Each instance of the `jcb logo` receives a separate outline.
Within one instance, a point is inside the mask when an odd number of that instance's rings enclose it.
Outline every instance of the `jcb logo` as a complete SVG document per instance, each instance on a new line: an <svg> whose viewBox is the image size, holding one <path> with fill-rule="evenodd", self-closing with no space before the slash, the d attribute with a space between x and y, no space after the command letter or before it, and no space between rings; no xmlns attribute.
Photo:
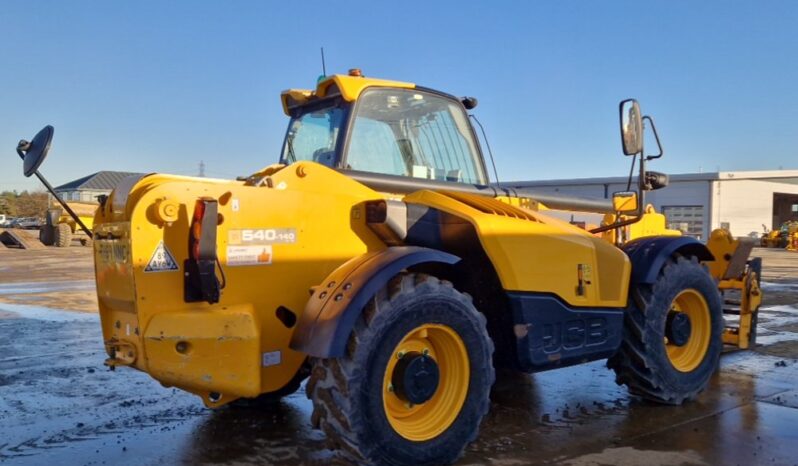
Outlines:
<svg viewBox="0 0 798 466"><path fill-rule="evenodd" d="M586 319L577 319L551 324L543 324L543 348L545 352L550 353L560 351L561 349L568 350L605 343L608 337L606 318L601 317L595 317Z"/></svg>

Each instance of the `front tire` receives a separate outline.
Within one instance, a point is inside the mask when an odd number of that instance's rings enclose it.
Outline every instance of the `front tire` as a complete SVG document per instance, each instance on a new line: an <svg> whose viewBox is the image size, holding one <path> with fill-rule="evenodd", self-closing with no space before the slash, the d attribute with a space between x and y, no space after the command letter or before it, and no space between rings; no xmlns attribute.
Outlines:
<svg viewBox="0 0 798 466"><path fill-rule="evenodd" d="M432 465L453 463L460 456L465 446L476 438L480 422L488 411L490 390L495 378L492 362L493 344L488 335L484 316L476 310L468 296L455 290L451 284L426 275L407 274L397 277L371 301L359 319L349 340L345 357L334 359L314 359L307 394L313 402L313 424L324 431L331 446L349 461L397 465Z"/></svg>
<svg viewBox="0 0 798 466"><path fill-rule="evenodd" d="M633 288L625 315L622 345L618 352L608 360L608 366L616 372L616 383L627 385L631 393L659 403L677 405L694 398L705 389L710 378L718 366L724 328L721 299L715 281L695 258L678 257L667 262L653 285L638 285Z"/></svg>
<svg viewBox="0 0 798 466"><path fill-rule="evenodd" d="M72 237L72 231L68 223L58 223L54 228L54 244L58 247L66 247L70 246Z"/></svg>

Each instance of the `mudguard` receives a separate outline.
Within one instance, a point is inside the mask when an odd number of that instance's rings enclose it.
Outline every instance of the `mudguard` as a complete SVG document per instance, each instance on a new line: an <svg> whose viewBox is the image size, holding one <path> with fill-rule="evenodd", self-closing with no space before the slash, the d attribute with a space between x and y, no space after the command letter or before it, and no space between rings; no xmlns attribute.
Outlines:
<svg viewBox="0 0 798 466"><path fill-rule="evenodd" d="M393 277L406 268L424 263L455 264L461 259L457 256L433 249L411 246L401 246L368 253L350 260L340 266L334 271L317 287L306 305L291 339L290 347L294 350L303 352L311 356L323 358L342 356L351 333L358 318L368 301Z"/></svg>
<svg viewBox="0 0 798 466"><path fill-rule="evenodd" d="M695 256L701 261L713 261L714 257L707 247L693 237L685 236L659 236L655 237L645 237L631 241L622 246L632 264L631 284L653 284L656 280L659 272L665 264L666 260L676 253L687 256Z"/></svg>

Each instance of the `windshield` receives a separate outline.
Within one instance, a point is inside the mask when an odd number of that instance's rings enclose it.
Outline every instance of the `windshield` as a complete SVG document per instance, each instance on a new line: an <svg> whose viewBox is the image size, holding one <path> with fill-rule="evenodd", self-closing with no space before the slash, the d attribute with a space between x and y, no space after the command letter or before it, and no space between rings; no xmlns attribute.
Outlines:
<svg viewBox="0 0 798 466"><path fill-rule="evenodd" d="M338 136L344 117L344 110L339 107L326 107L308 112L291 120L282 154L282 161L289 164L301 160L314 161L332 167L335 163L335 149Z"/></svg>
<svg viewBox="0 0 798 466"><path fill-rule="evenodd" d="M485 185L488 181L467 115L459 103L449 98L419 90L374 88L362 93L355 107L355 114L351 121L344 165L340 165L337 149L339 135L348 113L341 103L319 104L292 118L285 140L281 161L288 164L298 161L313 161L333 168L342 167L347 169L407 177Z"/></svg>
<svg viewBox="0 0 798 466"><path fill-rule="evenodd" d="M357 104L346 159L346 168L377 173L474 184L488 184L481 161L465 111L459 104L441 96L417 90L391 89L370 89L362 94Z"/></svg>

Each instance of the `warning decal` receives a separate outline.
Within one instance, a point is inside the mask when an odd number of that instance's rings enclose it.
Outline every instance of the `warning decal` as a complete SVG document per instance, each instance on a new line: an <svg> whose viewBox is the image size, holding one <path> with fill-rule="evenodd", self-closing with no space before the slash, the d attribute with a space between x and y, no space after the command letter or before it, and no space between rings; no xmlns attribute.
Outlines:
<svg viewBox="0 0 798 466"><path fill-rule="evenodd" d="M227 246L227 266L268 265L272 263L272 245L263 245L261 246Z"/></svg>
<svg viewBox="0 0 798 466"><path fill-rule="evenodd" d="M156 248L150 260L144 270L144 272L154 272L175 271L180 270L173 256L161 240Z"/></svg>

